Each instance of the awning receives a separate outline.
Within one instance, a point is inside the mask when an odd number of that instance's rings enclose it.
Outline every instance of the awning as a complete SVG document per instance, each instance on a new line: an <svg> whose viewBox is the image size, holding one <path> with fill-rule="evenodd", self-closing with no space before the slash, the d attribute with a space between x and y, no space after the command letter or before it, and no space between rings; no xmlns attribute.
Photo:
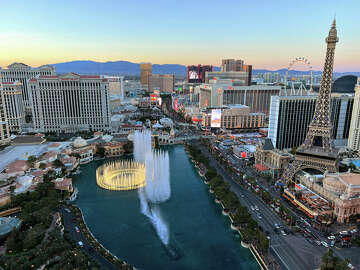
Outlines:
<svg viewBox="0 0 360 270"><path fill-rule="evenodd" d="M269 169L267 167L261 164L255 164L255 168L259 171L264 172L262 171L266 171Z"/></svg>

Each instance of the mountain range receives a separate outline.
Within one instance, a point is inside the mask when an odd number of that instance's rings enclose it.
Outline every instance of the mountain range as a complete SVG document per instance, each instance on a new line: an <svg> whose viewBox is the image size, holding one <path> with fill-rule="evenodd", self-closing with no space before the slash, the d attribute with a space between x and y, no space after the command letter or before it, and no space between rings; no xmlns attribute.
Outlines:
<svg viewBox="0 0 360 270"><path fill-rule="evenodd" d="M89 61L84 61L80 60L76 61L57 63L52 65L56 67L56 71L60 74L64 73L75 72L81 74L97 74L128 75L132 76L140 74L140 64L126 61L103 62ZM186 66L177 64L152 64L152 73L157 74L174 74L179 77L186 76L187 68ZM258 73L271 72L277 72L285 76L287 69L272 70L260 69L253 69L253 75ZM335 72L333 76L338 77L345 75L351 75L360 76L360 72L345 72L343 73ZM303 71L291 70L290 73L292 75L303 75L310 73L307 71ZM313 71L313 75L320 75L322 71ZM220 71L220 67L214 66L213 71Z"/></svg>

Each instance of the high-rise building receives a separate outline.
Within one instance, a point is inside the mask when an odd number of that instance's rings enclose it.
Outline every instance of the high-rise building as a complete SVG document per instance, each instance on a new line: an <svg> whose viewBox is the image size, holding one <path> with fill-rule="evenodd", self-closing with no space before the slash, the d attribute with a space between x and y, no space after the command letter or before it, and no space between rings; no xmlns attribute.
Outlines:
<svg viewBox="0 0 360 270"><path fill-rule="evenodd" d="M213 70L213 66L211 65L200 65L200 64L197 66L193 65L189 66L187 66L187 82L190 83L204 83L205 81L206 73L208 72L212 72Z"/></svg>
<svg viewBox="0 0 360 270"><path fill-rule="evenodd" d="M256 129L264 127L265 121L265 114L259 113L250 113L250 108L247 106L238 104L236 105L231 105L219 107L209 107L202 112L202 125L206 127L216 127L228 129ZM214 118L213 116L215 110L219 114L219 119L217 125L214 125Z"/></svg>
<svg viewBox="0 0 360 270"><path fill-rule="evenodd" d="M41 132L62 132L69 133L84 130L108 130L110 127L109 87L109 83L107 79L97 75L79 75L75 73L53 76L38 76L29 80L30 94L33 106L33 114L34 130Z"/></svg>
<svg viewBox="0 0 360 270"><path fill-rule="evenodd" d="M140 77L141 85L143 86L147 86L148 84L148 78L149 74L152 74L152 64L150 63L140 63Z"/></svg>
<svg viewBox="0 0 360 270"><path fill-rule="evenodd" d="M221 106L225 105L236 104L242 104L250 107L250 113L260 113L269 114L270 102L271 96L275 95L279 95L281 88L280 86L257 85L245 86L238 86L238 81L226 80L216 80L211 83L207 84L203 84L198 87L200 92L199 99L199 104L200 108Z"/></svg>
<svg viewBox="0 0 360 270"><path fill-rule="evenodd" d="M175 79L175 75L170 75L152 74L148 74L148 91L153 92L151 91L158 90L161 92L172 92L174 91Z"/></svg>
<svg viewBox="0 0 360 270"><path fill-rule="evenodd" d="M359 151L360 149L360 77L358 77L356 87L355 85L355 90L354 105L353 105L351 121L350 128L348 144L348 147L354 150Z"/></svg>
<svg viewBox="0 0 360 270"><path fill-rule="evenodd" d="M205 83L209 83L213 81L222 80L232 80L237 81L237 85L246 86L250 86L251 84L251 75L246 71L231 71L227 72L206 72Z"/></svg>
<svg viewBox="0 0 360 270"><path fill-rule="evenodd" d="M271 72L267 72L262 74L264 84L265 83L277 83L281 81L281 78L280 73L276 72L275 73Z"/></svg>
<svg viewBox="0 0 360 270"><path fill-rule="evenodd" d="M11 132L16 132L21 133L23 126L25 123L25 113L22 94L22 86L21 82L17 81L15 82L3 82L3 86L2 93L4 97L5 105L6 109L9 128Z"/></svg>
<svg viewBox="0 0 360 270"><path fill-rule="evenodd" d="M286 149L299 147L305 139L311 119L312 120L318 95L293 96L272 96L270 109L268 137L272 140L273 145L278 149ZM345 95L333 94L331 98L331 112L330 116L333 127L332 131L332 135L335 140L335 145L346 145L347 139L349 136L349 129L351 118L351 113L354 100L352 95Z"/></svg>
<svg viewBox="0 0 360 270"><path fill-rule="evenodd" d="M5 101L2 89L2 85L1 74L0 75L0 145L6 144L10 142L10 134L6 111Z"/></svg>
<svg viewBox="0 0 360 270"><path fill-rule="evenodd" d="M231 79L244 80L243 85L247 85L247 86L251 85L252 75L252 65L244 65L244 61L239 59L240 60L230 59L223 59L222 61L221 72L216 72L210 73L210 72L207 74L205 82L207 83L212 79Z"/></svg>
<svg viewBox="0 0 360 270"><path fill-rule="evenodd" d="M223 59L222 62L221 70L222 72L237 71L243 71L244 61L239 59L240 60L230 59Z"/></svg>
<svg viewBox="0 0 360 270"><path fill-rule="evenodd" d="M22 95L26 112L31 113L31 106L30 102L29 91L27 83L28 80L37 76L38 75L42 76L47 75L47 76L56 74L55 67L47 65L40 66L39 68L33 68L25 64L21 63L13 63L6 68L8 69L0 69L0 74L2 77L3 82L13 82L20 81L22 85Z"/></svg>

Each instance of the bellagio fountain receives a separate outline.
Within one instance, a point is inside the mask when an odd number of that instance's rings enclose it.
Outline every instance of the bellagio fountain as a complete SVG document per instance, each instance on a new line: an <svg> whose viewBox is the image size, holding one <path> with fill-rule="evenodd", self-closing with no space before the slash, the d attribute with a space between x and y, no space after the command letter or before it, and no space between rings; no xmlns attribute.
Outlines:
<svg viewBox="0 0 360 270"><path fill-rule="evenodd" d="M152 149L151 130L135 131L133 138L134 148L134 161L127 161L121 160L108 162L99 167L96 172L97 184L102 188L116 191L138 189L138 193L141 207L140 211L149 219L161 241L168 248L170 239L169 228L161 215L159 205L169 199L171 195L170 180L170 170L168 153L164 151Z"/></svg>

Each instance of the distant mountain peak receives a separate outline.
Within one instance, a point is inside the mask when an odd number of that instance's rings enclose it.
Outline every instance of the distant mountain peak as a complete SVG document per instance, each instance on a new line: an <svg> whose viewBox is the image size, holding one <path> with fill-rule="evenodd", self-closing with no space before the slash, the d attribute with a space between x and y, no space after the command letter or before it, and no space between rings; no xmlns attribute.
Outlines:
<svg viewBox="0 0 360 270"><path fill-rule="evenodd" d="M131 75L140 75L140 63L135 63L123 60L115 61L100 62L89 60L74 60L74 61L52 64L56 69L57 73L64 73L75 72L81 74L108 74ZM153 64L152 68L154 74L174 74L177 76L186 76L187 68L186 66L178 64ZM273 73L277 72L281 74L281 75L285 75L287 69L283 68L275 71L264 69L253 69L253 74L269 72ZM360 72L350 72L338 73L334 72L335 76L350 75L360 76ZM309 74L309 71L302 71L292 70L291 75ZM313 75L320 75L322 71L313 71ZM220 71L220 67L214 66L214 71Z"/></svg>

